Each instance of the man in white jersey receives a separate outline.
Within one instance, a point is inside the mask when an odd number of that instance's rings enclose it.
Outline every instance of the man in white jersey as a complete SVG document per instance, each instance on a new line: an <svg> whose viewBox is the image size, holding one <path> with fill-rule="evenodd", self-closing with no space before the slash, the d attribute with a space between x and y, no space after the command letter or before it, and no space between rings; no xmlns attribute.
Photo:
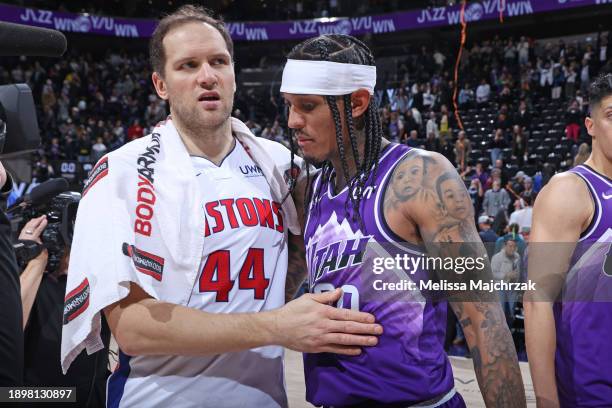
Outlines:
<svg viewBox="0 0 612 408"><path fill-rule="evenodd" d="M107 407L286 407L281 346L300 351L357 355L362 347L374 345L382 329L370 314L338 309L326 305L339 299L341 292L304 296L284 306L288 255L288 230L297 223L290 198L277 195L279 164L290 152L280 144L254 138L243 123L230 117L236 87L233 67L231 38L221 22L212 18L202 9L187 5L161 20L152 37L150 49L154 84L159 97L169 101L171 118L157 126L152 133L102 158L91 172L78 213L64 312L62 359L64 371L79 351L98 349L99 313L102 309L120 349L120 364L108 381ZM291 275L304 272L288 270Z"/></svg>

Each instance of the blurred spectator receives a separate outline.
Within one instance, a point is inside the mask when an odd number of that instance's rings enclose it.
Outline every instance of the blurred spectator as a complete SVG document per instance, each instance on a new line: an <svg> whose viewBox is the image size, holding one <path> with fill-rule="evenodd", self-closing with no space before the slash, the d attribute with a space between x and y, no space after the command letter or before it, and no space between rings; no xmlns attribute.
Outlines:
<svg viewBox="0 0 612 408"><path fill-rule="evenodd" d="M446 105L442 105L440 111L439 135L439 137L445 138L450 137L451 133L450 122L450 114Z"/></svg>
<svg viewBox="0 0 612 408"><path fill-rule="evenodd" d="M420 84L420 85L415 83L415 90L413 90L412 107L418 111L422 111L424 106L424 101L423 94L425 91L425 86L424 84ZM415 115L415 119L420 123L420 122Z"/></svg>
<svg viewBox="0 0 612 408"><path fill-rule="evenodd" d="M520 126L516 125L513 127L512 138L512 156L520 167L524 164L527 146L527 141Z"/></svg>
<svg viewBox="0 0 612 408"><path fill-rule="evenodd" d="M508 104L512 103L513 99L513 95L512 94L509 86L508 85L504 85L498 96L498 100L500 104Z"/></svg>
<svg viewBox="0 0 612 408"><path fill-rule="evenodd" d="M590 83L590 79L591 77L590 68L591 70L589 58L584 58L582 61L582 67L580 71L580 75L581 91L582 93L587 94L588 90L588 86Z"/></svg>
<svg viewBox="0 0 612 408"><path fill-rule="evenodd" d="M439 132L438 125L436 121L436 115L433 111L429 113L429 118L426 124L426 137L429 139L432 135L434 139L438 139L439 137Z"/></svg>
<svg viewBox="0 0 612 408"><path fill-rule="evenodd" d="M470 87L468 83L466 82L460 92L459 91L458 102L460 108L465 109L473 107L474 99L475 99L474 92Z"/></svg>
<svg viewBox="0 0 612 408"><path fill-rule="evenodd" d="M528 111L526 102L523 100L521 100L517 111L514 118L514 123L522 128L529 130L531 128L532 118L532 114Z"/></svg>
<svg viewBox="0 0 612 408"><path fill-rule="evenodd" d="M32 178L37 180L39 182L43 182L53 177L55 173L53 167L48 163L47 159L44 155L34 166L33 169Z"/></svg>
<svg viewBox="0 0 612 408"><path fill-rule="evenodd" d="M501 187L501 183L498 179L493 182L492 188L486 191L484 196L483 207L483 213L489 217L493 217L497 216L498 212L505 211L510 203L510 197L505 189Z"/></svg>
<svg viewBox="0 0 612 408"><path fill-rule="evenodd" d="M527 37L522 36L519 42L517 47L518 53L518 61L521 66L527 64L529 60L529 56L530 46L529 41L525 38Z"/></svg>
<svg viewBox="0 0 612 408"><path fill-rule="evenodd" d="M519 227L519 231L523 228L530 228L532 223L532 207L533 199L536 195L533 193L522 193L521 198L516 200L516 203L518 203L515 208L517 208L510 216L509 224L517 224Z"/></svg>
<svg viewBox="0 0 612 408"><path fill-rule="evenodd" d="M414 107L410 110L412 111L412 115L419 128L423 125L422 118L422 116L420 112L417 108Z"/></svg>
<svg viewBox="0 0 612 408"><path fill-rule="evenodd" d="M85 130L81 125L77 132L78 136L77 137L77 147L78 151L77 160L81 163L89 162L90 160L91 146L92 148L91 142L86 135Z"/></svg>
<svg viewBox="0 0 612 408"><path fill-rule="evenodd" d="M399 141L404 130L404 126L403 122L400 117L398 111L392 111L390 115L390 119L388 127L388 131L389 139L394 142L398 142Z"/></svg>
<svg viewBox="0 0 612 408"><path fill-rule="evenodd" d="M48 79L43 87L41 97L41 103L44 111L52 110L56 104L57 101L53 86L51 79Z"/></svg>
<svg viewBox="0 0 612 408"><path fill-rule="evenodd" d="M406 144L411 147L416 148L418 148L420 144L420 142L418 139L418 134L416 130L412 130L410 133L410 135L406 141Z"/></svg>
<svg viewBox="0 0 612 408"><path fill-rule="evenodd" d="M560 66L555 66L553 69L553 83L551 97L552 100L558 100L561 96L562 88L565 82L564 72Z"/></svg>
<svg viewBox="0 0 612 408"><path fill-rule="evenodd" d="M396 91L391 99L390 105L391 111L395 110L401 113L407 112L409 100L407 96L403 87L400 87L397 92Z"/></svg>
<svg viewBox="0 0 612 408"><path fill-rule="evenodd" d="M487 185L489 180L489 176L488 172L484 169L483 164L479 162L480 163L477 163L475 167L474 172L470 177L479 179L481 186L485 186Z"/></svg>
<svg viewBox="0 0 612 408"><path fill-rule="evenodd" d="M505 113L501 112L500 112L498 116L494 125L494 126L497 130L497 128L507 131L512 127L512 124L510 120Z"/></svg>
<svg viewBox="0 0 612 408"><path fill-rule="evenodd" d="M408 108L405 112L404 117L404 133L408 135L414 130L418 132L419 125L417 123L413 115L413 110Z"/></svg>
<svg viewBox="0 0 612 408"><path fill-rule="evenodd" d="M491 260L491 269L494 280L501 280L507 282L518 282L520 277L520 266L521 258L517 251L517 242L510 238L504 238L504 249L493 256ZM500 299L509 327L511 327L514 319L514 308L517 298L517 293L514 291L499 291Z"/></svg>
<svg viewBox="0 0 612 408"><path fill-rule="evenodd" d="M526 243L520 234L520 227L516 224L509 224L506 228L504 234L497 239L495 246L495 253L499 252L503 249L506 240L510 239L516 241L519 255L523 255L526 248Z"/></svg>
<svg viewBox="0 0 612 408"><path fill-rule="evenodd" d="M436 102L436 97L435 93L432 93L431 87L429 83L425 85L425 90L423 93L423 110L427 111L433 108Z"/></svg>
<svg viewBox="0 0 612 408"><path fill-rule="evenodd" d="M268 139L270 139L273 137L272 126L269 124L271 123L266 123L261 133L261 137Z"/></svg>
<svg viewBox="0 0 612 408"><path fill-rule="evenodd" d="M449 139L447 138L441 137L439 141L439 143L438 152L448 159L450 163L456 163L455 158L455 150L453 146L450 142L449 144Z"/></svg>
<svg viewBox="0 0 612 408"><path fill-rule="evenodd" d="M583 143L578 147L578 151L574 158L573 165L574 167L583 164L589 157L591 153L591 151L590 147L587 143Z"/></svg>
<svg viewBox="0 0 612 408"><path fill-rule="evenodd" d="M478 221L479 233L481 240L485 243L495 243L498 238L497 234L491 229L491 221L489 217L485 215L481 215L483 216L478 217Z"/></svg>
<svg viewBox="0 0 612 408"><path fill-rule="evenodd" d="M262 129L260 125L254 121L250 119L244 123L255 136L260 136L262 131Z"/></svg>
<svg viewBox="0 0 612 408"><path fill-rule="evenodd" d="M534 185L533 180L530 176L525 176L523 180L523 190L521 194L527 194L531 195L534 194Z"/></svg>
<svg viewBox="0 0 612 408"><path fill-rule="evenodd" d="M580 131L582 115L577 101L573 100L567 110L565 115L566 125L566 134L567 138L572 140L577 144Z"/></svg>
<svg viewBox="0 0 612 408"><path fill-rule="evenodd" d="M54 160L58 160L62 158L63 156L62 148L59 141L59 138L55 137L51 140L51 142L49 146L47 156L48 154L49 159Z"/></svg>
<svg viewBox="0 0 612 408"><path fill-rule="evenodd" d="M482 186L478 178L474 178L470 181L470 185L468 189L468 193L472 202L475 212L475 214L479 214L481 209L483 197L484 197L484 191Z"/></svg>
<svg viewBox="0 0 612 408"><path fill-rule="evenodd" d="M504 163L505 158L498 158L494 163L494 168L498 170L499 170L499 174L501 181L501 185L504 186L506 185L509 179L509 174L508 170L504 164L505 162ZM493 175L493 170L492 173Z"/></svg>
<svg viewBox="0 0 612 408"><path fill-rule="evenodd" d="M537 193L545 186L555 173L555 166L550 163L546 163L542 166L542 170L537 172L533 179L534 185L534 191Z"/></svg>
<svg viewBox="0 0 612 408"><path fill-rule="evenodd" d="M458 138L455 144L454 154L455 154L456 163L460 170L461 171L465 170L472 150L470 140L466 136L466 132L462 130L458 133Z"/></svg>
<svg viewBox="0 0 612 408"><path fill-rule="evenodd" d="M565 81L565 96L568 100L574 98L575 94L576 87L577 75L575 68L575 63L573 62L563 67L564 71Z"/></svg>
<svg viewBox="0 0 612 408"><path fill-rule="evenodd" d="M103 138L99 136L96 140L96 145L95 143L92 147L91 162L96 162L105 155L107 151L107 147L106 146L103 142Z"/></svg>
<svg viewBox="0 0 612 408"><path fill-rule="evenodd" d="M489 146L491 150L490 159L491 159L491 163L495 163L500 156L502 156L502 150L508 147L508 145L504 137L504 133L501 128L496 129L495 134L492 141L491 141Z"/></svg>
<svg viewBox="0 0 612 408"><path fill-rule="evenodd" d="M477 87L476 92L476 101L479 107L481 107L485 105L489 102L491 90L490 86L485 79L482 79L480 85Z"/></svg>
<svg viewBox="0 0 612 408"><path fill-rule="evenodd" d="M538 67L540 78L540 83L541 93L546 96L551 95L551 90L553 83L553 71L550 62L546 62L538 61Z"/></svg>
<svg viewBox="0 0 612 408"><path fill-rule="evenodd" d="M281 126L278 120L275 120L272 126L268 135L268 139L276 141L280 143L285 143L285 137L284 130Z"/></svg>
<svg viewBox="0 0 612 408"><path fill-rule="evenodd" d="M514 194L519 195L523 192L524 188L524 186L523 182L526 176L526 174L522 171L518 171L514 177L510 187L514 193Z"/></svg>
<svg viewBox="0 0 612 408"><path fill-rule="evenodd" d="M128 128L127 135L128 141L130 141L143 137L144 133L144 129L142 127L140 123L140 120L136 119L132 122L132 125Z"/></svg>
<svg viewBox="0 0 612 408"><path fill-rule="evenodd" d="M165 101L155 98L148 106L145 112L145 119L147 124L153 125L165 119L167 115L165 105Z"/></svg>

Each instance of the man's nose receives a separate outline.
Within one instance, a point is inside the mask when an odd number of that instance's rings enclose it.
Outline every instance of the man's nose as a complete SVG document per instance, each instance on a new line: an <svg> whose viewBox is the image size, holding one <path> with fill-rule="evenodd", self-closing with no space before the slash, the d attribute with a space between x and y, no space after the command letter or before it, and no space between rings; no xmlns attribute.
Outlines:
<svg viewBox="0 0 612 408"><path fill-rule="evenodd" d="M304 118L299 114L294 111L292 107L291 106L288 110L288 127L292 129L300 129L304 127Z"/></svg>
<svg viewBox="0 0 612 408"><path fill-rule="evenodd" d="M198 72L197 80L199 85L206 87L210 87L216 84L217 80L216 76L213 69L208 63L204 63Z"/></svg>

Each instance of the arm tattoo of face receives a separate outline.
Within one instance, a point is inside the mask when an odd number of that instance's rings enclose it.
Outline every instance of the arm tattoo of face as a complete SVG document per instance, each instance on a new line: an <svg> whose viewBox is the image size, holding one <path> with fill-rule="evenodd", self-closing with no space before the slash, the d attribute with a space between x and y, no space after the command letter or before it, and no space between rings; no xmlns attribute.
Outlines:
<svg viewBox="0 0 612 408"><path fill-rule="evenodd" d="M469 290L464 292L448 293L451 306L463 328L470 348L478 381L487 407L525 407L524 389L514 345L496 293ZM444 216L436 228L430 227L428 231L422 231L429 255L443 257L486 258L486 251L476 230L473 207L463 181L454 169L446 165L446 170L435 174L434 184L437 198L444 210ZM487 281L491 279L490 264L486 260L484 269L468 268L461 274L451 271L438 271L438 277L455 282L466 282L469 289L469 280L480 280Z"/></svg>
<svg viewBox="0 0 612 408"><path fill-rule="evenodd" d="M395 167L385 194L384 206L385 210L390 209L395 209L403 203L419 198L425 192L430 189L427 183L427 179L431 166L435 164L432 159L415 151L410 151Z"/></svg>

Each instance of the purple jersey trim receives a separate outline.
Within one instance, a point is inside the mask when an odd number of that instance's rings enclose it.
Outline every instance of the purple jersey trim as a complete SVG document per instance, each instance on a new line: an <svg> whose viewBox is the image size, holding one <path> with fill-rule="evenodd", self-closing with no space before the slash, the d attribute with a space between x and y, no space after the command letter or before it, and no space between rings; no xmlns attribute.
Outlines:
<svg viewBox="0 0 612 408"><path fill-rule="evenodd" d="M400 242L402 243L401 248L416 255L420 255L425 252L425 248L416 244L406 242L405 239L395 233L388 224L384 215L384 205L380 202L384 200L385 194L392 175L398 165L414 149L409 147L407 151L402 156L398 158L381 181L381 188L377 191L374 205L375 213L375 223L378 227L381 234L388 242L396 245Z"/></svg>
<svg viewBox="0 0 612 408"><path fill-rule="evenodd" d="M595 193L594 188L588 179L588 178L579 172L573 170L572 173L580 177L585 183L594 204L594 212L593 216L589 225L580 235L579 242L588 239L593 233L597 228L599 224L601 213L601 203L597 196L596 191Z"/></svg>

